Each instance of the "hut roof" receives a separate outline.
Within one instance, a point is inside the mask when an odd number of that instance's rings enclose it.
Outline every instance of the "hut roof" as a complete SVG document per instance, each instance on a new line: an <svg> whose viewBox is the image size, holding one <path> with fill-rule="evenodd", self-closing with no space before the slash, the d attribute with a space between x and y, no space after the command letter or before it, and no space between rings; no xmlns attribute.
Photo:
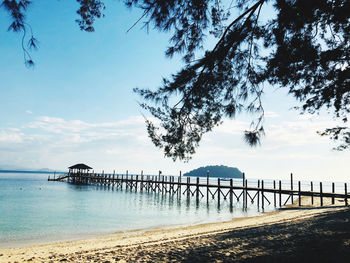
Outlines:
<svg viewBox="0 0 350 263"><path fill-rule="evenodd" d="M85 170L94 169L82 163L79 164L74 165L68 168L71 169L80 169L84 170L85 168Z"/></svg>

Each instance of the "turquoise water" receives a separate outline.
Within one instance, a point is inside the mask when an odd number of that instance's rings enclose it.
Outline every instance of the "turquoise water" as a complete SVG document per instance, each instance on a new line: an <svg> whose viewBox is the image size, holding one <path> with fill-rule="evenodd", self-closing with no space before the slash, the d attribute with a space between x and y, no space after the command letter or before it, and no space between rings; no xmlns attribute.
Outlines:
<svg viewBox="0 0 350 263"><path fill-rule="evenodd" d="M185 225L228 220L237 217L256 215L258 211L253 208L243 211L239 203L230 208L227 201L223 201L218 208L215 199L206 204L206 198L202 198L197 204L195 198L188 199L183 195L180 200L175 196L163 195L156 193L137 193L119 189L106 188L94 186L80 186L62 182L47 182L47 175L39 174L14 174L0 173L0 247L15 247L33 244L47 243L53 241L77 239L99 234L121 231L180 225Z"/></svg>

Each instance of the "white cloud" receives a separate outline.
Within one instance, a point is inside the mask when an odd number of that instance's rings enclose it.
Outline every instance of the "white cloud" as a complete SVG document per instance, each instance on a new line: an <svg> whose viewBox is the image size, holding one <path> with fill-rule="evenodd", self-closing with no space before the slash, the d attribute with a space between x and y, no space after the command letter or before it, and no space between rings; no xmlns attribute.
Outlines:
<svg viewBox="0 0 350 263"><path fill-rule="evenodd" d="M24 111L28 114L32 114L34 113L30 110L29 110Z"/></svg>
<svg viewBox="0 0 350 263"><path fill-rule="evenodd" d="M21 130L17 129L1 129L0 132L0 143L4 142L7 143L18 143L23 142L24 136L24 134L19 131Z"/></svg>
<svg viewBox="0 0 350 263"><path fill-rule="evenodd" d="M96 169L115 170L144 170L148 172L163 170L176 175L180 169L184 171L203 165L212 164L223 164L236 166L253 175L257 173L256 177L260 177L261 171L270 171L269 176L279 173L283 175L285 169L299 169L298 167L307 167L303 171L311 171L309 165L318 172L316 163L331 166L337 166L338 174L342 174L341 169L345 170L343 160L347 154L338 154L331 151L331 145L328 139L317 136L316 131L334 125L330 121L296 117L292 120L282 120L275 118L266 125L266 136L262 141L262 146L252 149L242 141L243 131L249 128L250 122L239 120L225 120L222 126L216 127L212 133L206 134L192 161L188 164L176 163L169 159L165 159L161 150L156 148L151 142L147 135L143 116L134 116L121 121L93 123L80 120L67 120L62 118L43 116L21 127L5 128L0 129L0 158L3 163L37 168L44 167L58 168L62 169L77 162L85 162Z"/></svg>

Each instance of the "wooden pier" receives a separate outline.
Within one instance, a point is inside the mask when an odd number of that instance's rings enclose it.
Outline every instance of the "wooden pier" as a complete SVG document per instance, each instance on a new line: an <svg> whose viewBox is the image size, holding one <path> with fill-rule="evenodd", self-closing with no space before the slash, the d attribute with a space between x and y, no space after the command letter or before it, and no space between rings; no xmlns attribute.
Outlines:
<svg viewBox="0 0 350 263"><path fill-rule="evenodd" d="M199 199L206 198L207 202L211 199L216 199L219 207L222 200L227 200L231 206L236 202L242 202L243 208L247 208L251 204L256 204L258 208L264 209L267 204L281 207L294 202L294 197L298 197L298 205L302 207L302 197L310 197L313 205L315 198L319 198L321 206L324 206L324 198L329 198L332 204L335 204L335 199L340 199L344 200L344 206L348 206L348 200L347 183L344 183L344 191L341 193L335 193L335 183L332 183L332 192L323 192L323 184L321 181L317 192L312 181L309 189L303 189L299 180L297 189L294 189L293 174L291 174L291 179L290 186L282 188L282 180L273 181L272 187L266 187L263 180L259 180L255 186L248 185L248 181L243 174L243 178L238 183L232 179L228 180L217 178L210 178L208 172L207 177L200 177L194 178L181 176L173 176L153 175L143 175L143 171L138 175L129 175L128 171L124 174L110 174L89 172L71 171L67 174L52 178L48 178L49 181L66 181L74 184L95 185L129 190L130 191L150 192L164 194L175 195L179 197L183 196Z"/></svg>

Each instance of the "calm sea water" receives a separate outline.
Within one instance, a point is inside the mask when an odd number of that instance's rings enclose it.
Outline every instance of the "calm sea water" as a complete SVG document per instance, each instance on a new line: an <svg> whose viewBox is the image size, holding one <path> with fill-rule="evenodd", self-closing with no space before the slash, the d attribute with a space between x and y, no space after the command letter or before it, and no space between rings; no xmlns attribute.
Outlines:
<svg viewBox="0 0 350 263"><path fill-rule="evenodd" d="M0 173L0 247L14 247L32 244L44 243L53 241L77 239L93 235L121 231L180 225L187 225L208 222L223 221L238 217L250 216L259 214L255 206L243 211L240 203L235 204L230 210L228 201L223 201L219 208L214 199L208 205L204 197L197 204L194 197L188 199L183 195L181 199L156 193L138 193L117 189L111 189L94 186L80 186L62 182L48 182L46 174L26 174Z"/></svg>

